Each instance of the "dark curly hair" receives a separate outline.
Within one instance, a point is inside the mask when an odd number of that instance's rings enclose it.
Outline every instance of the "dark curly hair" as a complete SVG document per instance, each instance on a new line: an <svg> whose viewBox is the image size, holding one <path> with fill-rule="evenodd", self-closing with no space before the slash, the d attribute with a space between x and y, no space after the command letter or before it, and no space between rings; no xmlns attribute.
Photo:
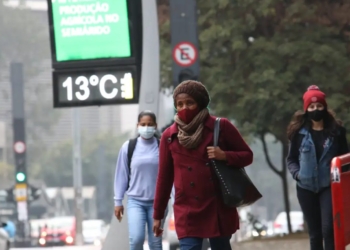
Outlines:
<svg viewBox="0 0 350 250"><path fill-rule="evenodd" d="M308 113L300 110L299 109L293 116L291 121L288 126L287 131L287 135L289 140L291 140L294 136L303 127L305 127L309 129L312 127L312 123L310 119L308 119L307 114ZM341 127L342 125L342 121L338 119L336 119L336 115L332 110L326 109L326 115L324 118L324 130L326 134L332 136L336 136L337 131L340 125Z"/></svg>

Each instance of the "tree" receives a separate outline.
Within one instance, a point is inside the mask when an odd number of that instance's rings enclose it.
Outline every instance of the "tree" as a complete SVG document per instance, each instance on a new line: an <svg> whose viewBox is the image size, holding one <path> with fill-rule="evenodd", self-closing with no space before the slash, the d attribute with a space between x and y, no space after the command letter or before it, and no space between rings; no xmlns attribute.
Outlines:
<svg viewBox="0 0 350 250"><path fill-rule="evenodd" d="M81 146L82 168L83 186L96 186L97 190L97 198L99 217L104 219L109 220L113 209L113 178L115 170L116 162L119 150L128 137L128 135L121 135L116 137L112 137L108 134L104 134L92 137L83 136ZM73 148L72 141L67 141L48 151L45 156L40 165L36 165L36 168L31 172L32 174L29 178L41 179L50 187L68 187L73 186L73 173L72 166Z"/></svg>
<svg viewBox="0 0 350 250"><path fill-rule="evenodd" d="M286 128L294 112L302 106L301 96L309 85L316 84L328 94L330 106L344 116L349 103L347 96L350 92L349 83L348 31L343 18L337 16L337 9L341 14L350 9L349 5L341 4L336 1L310 1L296 0L292 1L272 0L255 1L251 0L231 0L211 1L199 0L198 5L200 10L199 23L200 30L201 78L210 90L212 101L212 106L216 113L233 119L246 131L260 139L263 145L266 161L270 167L282 180L285 208L288 216L289 210L286 158L288 151L288 139L286 135ZM282 160L280 169L270 160L269 150L265 139L267 134L272 134L278 142L282 143ZM290 231L290 218L287 219ZM325 10L331 10L325 15ZM346 116L348 122L350 117Z"/></svg>

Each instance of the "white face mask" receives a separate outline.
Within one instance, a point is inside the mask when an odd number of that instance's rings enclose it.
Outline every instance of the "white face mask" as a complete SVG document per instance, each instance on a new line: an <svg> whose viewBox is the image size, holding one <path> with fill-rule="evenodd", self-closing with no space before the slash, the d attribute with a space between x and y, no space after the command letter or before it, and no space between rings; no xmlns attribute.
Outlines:
<svg viewBox="0 0 350 250"><path fill-rule="evenodd" d="M142 138L147 139L149 139L153 137L156 131L155 127L151 126L152 127L144 126L138 126L138 132Z"/></svg>

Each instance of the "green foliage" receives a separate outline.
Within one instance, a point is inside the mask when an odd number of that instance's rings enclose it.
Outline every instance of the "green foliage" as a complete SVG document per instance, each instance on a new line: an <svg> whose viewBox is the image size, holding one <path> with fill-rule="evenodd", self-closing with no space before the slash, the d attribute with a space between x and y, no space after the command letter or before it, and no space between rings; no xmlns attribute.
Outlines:
<svg viewBox="0 0 350 250"><path fill-rule="evenodd" d="M82 172L83 186L96 186L97 190L97 195L99 215L103 218L109 220L113 209L113 185L115 168L119 150L124 142L128 139L127 135L123 135L116 137L112 137L108 134L104 134L96 137L83 137L81 145ZM73 169L72 165L73 149L72 141L66 141L44 154L41 163L32 169L30 178L44 180L47 186L52 187L65 187L73 186Z"/></svg>
<svg viewBox="0 0 350 250"><path fill-rule="evenodd" d="M167 22L163 23L160 27L160 38L161 36L160 43L160 60L161 60L160 64L161 68L161 84L163 88L168 88L172 86L172 59L170 41L170 26L169 19Z"/></svg>
<svg viewBox="0 0 350 250"><path fill-rule="evenodd" d="M92 137L82 139L81 150L82 164L84 185L95 185L97 181L97 175L100 170L108 171L108 176L112 178L115 169L115 165L119 150L121 146L126 140L126 136L124 135L117 137L112 137L108 134L90 138ZM72 168L73 146L72 141L65 141L45 154L40 165L35 172L36 178L42 178L48 186L60 187L73 185L73 172ZM104 148L102 158L100 156L101 150L100 152L102 146ZM99 162L101 158L103 163Z"/></svg>
<svg viewBox="0 0 350 250"><path fill-rule="evenodd" d="M292 1L276 0L264 0L260 1L248 0L226 0L214 1L198 0L197 4L200 11L198 19L198 25L200 37L201 79L209 88L212 99L212 107L216 113L233 119L248 133L258 134L262 132L270 132L280 141L286 142L285 131L292 115L296 110L302 108L302 96L308 85L317 84L328 96L329 106L337 112L340 118L349 123L350 118L347 114L350 101L346 96L350 94L349 81L349 63L348 50L349 34L345 28L346 22L343 17L350 9L349 5L343 5L313 1L296 0ZM169 23L164 23L161 28L162 62L162 72L163 76L167 75L170 59L169 55L170 47L170 36ZM164 86L169 86L170 76L165 82ZM324 11L328 13L328 18L324 16ZM164 48L167 53L163 53Z"/></svg>
<svg viewBox="0 0 350 250"><path fill-rule="evenodd" d="M202 79L211 91L212 103L216 113L232 118L240 125L249 129L252 134L271 133L280 141L287 143L285 132L292 115L296 110L302 108L302 95L309 85L316 84L328 94L330 107L337 111L341 118L350 119L345 115L348 110L348 100L346 96L350 93L348 69L350 65L347 51L348 37L342 33L343 25L325 25L319 21L318 4L307 4L302 0L294 1L288 5L279 0L270 0L258 1L244 0L230 1L226 0L211 2L202 0L197 3L202 13L199 18L202 68Z"/></svg>

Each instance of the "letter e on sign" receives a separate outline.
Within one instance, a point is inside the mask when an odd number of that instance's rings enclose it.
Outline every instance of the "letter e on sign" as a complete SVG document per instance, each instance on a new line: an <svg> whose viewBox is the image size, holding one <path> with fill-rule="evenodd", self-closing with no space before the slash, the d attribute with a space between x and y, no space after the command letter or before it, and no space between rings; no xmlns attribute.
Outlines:
<svg viewBox="0 0 350 250"><path fill-rule="evenodd" d="M196 47L191 43L187 42L182 42L175 46L173 50L173 60L180 66L182 66L187 67L192 65L196 62L198 55Z"/></svg>

